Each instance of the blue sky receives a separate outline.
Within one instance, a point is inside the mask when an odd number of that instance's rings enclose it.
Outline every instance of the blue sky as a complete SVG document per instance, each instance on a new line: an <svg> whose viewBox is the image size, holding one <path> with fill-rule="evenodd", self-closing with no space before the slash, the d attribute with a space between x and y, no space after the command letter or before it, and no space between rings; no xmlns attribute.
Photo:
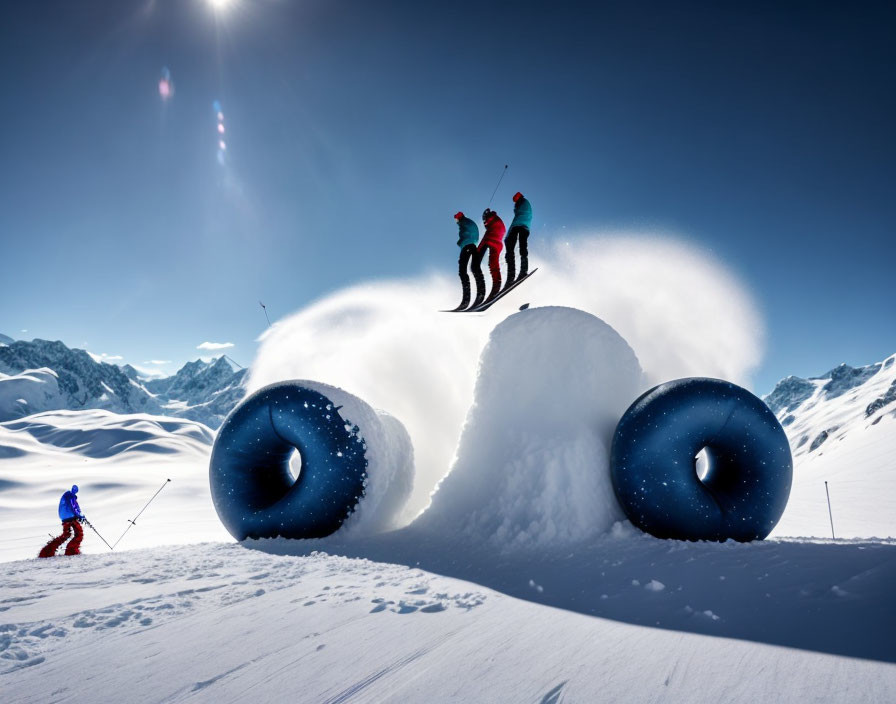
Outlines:
<svg viewBox="0 0 896 704"><path fill-rule="evenodd" d="M204 341L235 343L228 353L247 365L265 323L260 299L276 318L332 290L368 278L400 277L456 268L454 211L481 212L504 163L512 164L496 200L500 210L517 188L531 196L543 238L567 227L654 227L676 232L718 255L753 291L768 325L767 353L755 387L764 393L782 375L819 373L844 360L858 366L896 352L893 261L896 254L896 55L893 4L753 3L624 2L620 3L456 3L233 0L217 11L205 0L4 3L0 11L0 267L0 332L16 337L57 339L131 361L170 360L168 371L206 352L195 349ZM215 100L222 106L227 147L225 164L218 163ZM164 102L157 87L164 68L169 67L176 94Z"/></svg>

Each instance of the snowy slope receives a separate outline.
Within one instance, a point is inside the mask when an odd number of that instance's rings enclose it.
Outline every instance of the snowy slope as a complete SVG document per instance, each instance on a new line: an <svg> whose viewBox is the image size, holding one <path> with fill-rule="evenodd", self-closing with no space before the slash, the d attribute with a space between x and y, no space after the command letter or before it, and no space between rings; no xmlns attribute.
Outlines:
<svg viewBox="0 0 896 704"><path fill-rule="evenodd" d="M755 546L672 544L647 538L617 538L615 546L600 543L577 584L557 564L503 569L523 600L481 585L412 567L312 553L279 557L233 545L216 544L0 565L5 601L0 637L0 687L10 702L217 702L534 702L651 701L716 702L814 701L887 702L896 688L890 585L896 576L893 546L845 545L836 547L780 543ZM663 622L642 625L620 615L623 611ZM750 636L730 637L738 628L748 628Z"/></svg>
<svg viewBox="0 0 896 704"><path fill-rule="evenodd" d="M59 389L57 375L52 369L43 368L28 370L19 374L9 375L0 373L0 422L50 410L55 410L63 407L66 403Z"/></svg>
<svg viewBox="0 0 896 704"><path fill-rule="evenodd" d="M56 510L60 495L74 483L80 486L80 501L85 514L110 543L114 541L153 493L170 477L172 482L121 544L122 548L229 538L212 509L207 477L207 463L213 437L207 427L190 421L141 414L127 415L97 410L47 412L0 424L0 518L5 534L0 544L0 560L28 558L60 528ZM93 534L85 541L85 551L108 550Z"/></svg>
<svg viewBox="0 0 896 704"><path fill-rule="evenodd" d="M840 537L896 536L896 415L896 354L882 362L858 368L841 365L822 376L808 379L789 377L781 381L765 399L782 423L790 441L794 459L794 487L784 518L775 530L775 535L831 535L824 482L828 482L834 518L835 534Z"/></svg>

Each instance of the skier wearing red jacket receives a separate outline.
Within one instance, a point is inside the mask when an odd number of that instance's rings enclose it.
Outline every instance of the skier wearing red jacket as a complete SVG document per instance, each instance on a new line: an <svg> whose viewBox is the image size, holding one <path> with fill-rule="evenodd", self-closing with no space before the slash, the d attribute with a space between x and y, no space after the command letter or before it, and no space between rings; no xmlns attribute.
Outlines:
<svg viewBox="0 0 896 704"><path fill-rule="evenodd" d="M501 291L501 282L500 255L503 250L506 227L497 213L487 208L483 213L482 217L485 227L485 232L478 246L478 252L480 265L484 258L487 249L489 257L488 261L492 279L492 290L485 300L489 301ZM484 292L480 292L477 296L478 300ZM474 302L474 308L478 303Z"/></svg>

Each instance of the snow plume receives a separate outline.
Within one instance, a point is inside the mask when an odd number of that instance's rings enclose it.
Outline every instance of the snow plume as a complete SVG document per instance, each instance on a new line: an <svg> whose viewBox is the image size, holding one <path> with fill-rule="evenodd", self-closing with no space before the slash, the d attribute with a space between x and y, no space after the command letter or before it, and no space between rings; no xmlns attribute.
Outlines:
<svg viewBox="0 0 896 704"><path fill-rule="evenodd" d="M537 236L530 240L531 266L540 270L522 287L483 316L436 312L456 305L461 295L457 277L437 274L399 281L372 282L337 291L278 321L265 335L250 372L249 391L285 379L306 378L338 386L396 417L405 426L413 441L416 475L405 518L409 519L427 505L431 491L454 463L456 448L471 404L480 355L493 327L524 301L538 306L563 305L594 314L614 328L634 351L645 374L641 387L683 376L703 375L724 378L749 387L749 374L761 359L762 320L748 292L733 274L706 252L671 238L609 235L584 235L557 243L545 251ZM517 367L521 380L539 396L552 393L544 382ZM509 355L505 363L516 366L516 359Z"/></svg>

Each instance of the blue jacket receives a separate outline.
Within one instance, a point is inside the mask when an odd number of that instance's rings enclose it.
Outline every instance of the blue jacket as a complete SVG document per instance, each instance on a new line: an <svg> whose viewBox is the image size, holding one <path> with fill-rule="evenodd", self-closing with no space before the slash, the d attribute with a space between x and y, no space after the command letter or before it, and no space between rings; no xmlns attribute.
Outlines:
<svg viewBox="0 0 896 704"><path fill-rule="evenodd" d="M64 521L82 517L82 513L78 504L76 494L71 491L66 491L61 497L58 511L60 519Z"/></svg>
<svg viewBox="0 0 896 704"><path fill-rule="evenodd" d="M477 222L465 216L458 221L459 231L459 238L457 244L461 248L471 244L475 246L478 243L480 235Z"/></svg>
<svg viewBox="0 0 896 704"><path fill-rule="evenodd" d="M532 213L532 207L529 201L525 197L521 197L514 205L514 217L510 229L519 226L525 227L531 229Z"/></svg>

